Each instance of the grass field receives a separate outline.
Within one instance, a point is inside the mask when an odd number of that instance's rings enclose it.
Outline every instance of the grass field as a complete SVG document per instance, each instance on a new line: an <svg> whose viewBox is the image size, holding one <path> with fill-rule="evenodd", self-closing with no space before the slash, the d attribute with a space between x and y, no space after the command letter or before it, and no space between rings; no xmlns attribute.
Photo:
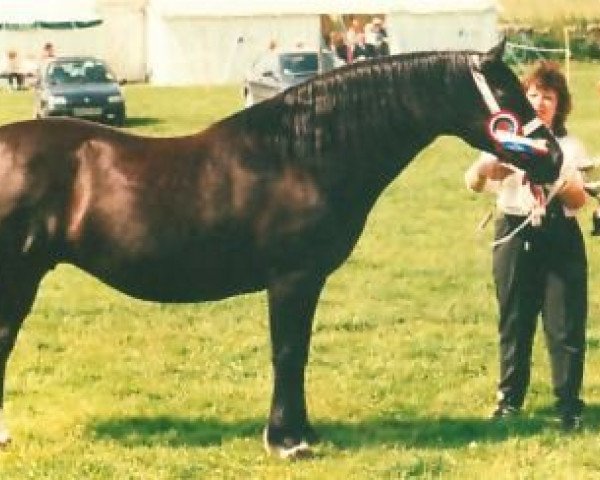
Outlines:
<svg viewBox="0 0 600 480"><path fill-rule="evenodd" d="M595 0L497 0L500 7L500 16L502 20L509 22L531 22L535 24L547 24L579 21L596 22L600 21L600 2Z"/></svg>
<svg viewBox="0 0 600 480"><path fill-rule="evenodd" d="M419 478L470 479L600 479L600 241L588 235L592 202L581 215L590 257L590 309L587 368L584 395L589 405L583 432L561 435L552 417L548 364L540 331L536 342L532 383L523 417L504 425L492 424L487 419L493 405L497 371L496 318L490 270L490 230L477 234L475 226L493 202L465 191L461 175L476 153L457 139L443 138L435 142L387 189L372 213L365 232L351 259L329 279L317 313L307 384L309 411L324 440L312 461L289 463L264 456L260 436L269 406L271 383L265 297L262 293L207 304L175 306L146 303L129 299L70 266L60 266L45 278L32 313L22 331L9 366L6 409L15 442L0 454L0 479L308 479L396 479ZM191 133L241 107L238 88L161 88L130 86L126 88L130 119L127 130L155 135ZM570 129L584 140L593 155L600 155L598 116L600 98L594 89L600 73L594 65L574 64L572 73L575 107ZM0 93L0 124L31 116L31 92Z"/></svg>

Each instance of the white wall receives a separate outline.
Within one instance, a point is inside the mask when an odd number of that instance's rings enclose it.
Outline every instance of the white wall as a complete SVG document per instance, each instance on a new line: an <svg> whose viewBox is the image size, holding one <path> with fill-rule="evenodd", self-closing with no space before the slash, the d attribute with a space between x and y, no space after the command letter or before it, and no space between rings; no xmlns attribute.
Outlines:
<svg viewBox="0 0 600 480"><path fill-rule="evenodd" d="M145 9L143 4L135 6L127 0L113 1L98 11L104 22L97 26L81 29L68 29L64 30L50 29L0 30L0 64L9 50L17 51L26 71L30 71L34 65L39 63L43 45L48 42L54 43L56 55L90 55L105 59L114 71L118 78L136 81L145 79L146 70L145 19Z"/></svg>
<svg viewBox="0 0 600 480"><path fill-rule="evenodd" d="M316 46L320 38L320 13L367 13L373 11L386 14L391 53L437 49L464 49L486 50L497 42L497 13L492 0L340 0L333 4L319 0L229 0L178 0L151 0L147 5L145 0L102 0L99 12L104 21L100 26L78 30L0 31L0 55L13 48L32 63L38 60L43 43L50 41L56 45L57 53L65 55L90 54L106 59L120 79L143 80L148 75L151 82L159 85L237 83L254 60L266 47L271 39L278 39L283 46L290 46L300 40Z"/></svg>
<svg viewBox="0 0 600 480"><path fill-rule="evenodd" d="M388 18L389 34L392 39L393 45L392 52L405 52L431 50L457 50L468 49L486 51L498 41L496 14L491 12L436 12L419 14L408 12L398 12L391 14Z"/></svg>
<svg viewBox="0 0 600 480"><path fill-rule="evenodd" d="M260 53L266 50L270 40L275 39L282 47L289 46L301 41L307 46L318 46L320 35L320 20L318 15L267 15L238 17L234 16L166 17L150 15L148 26L148 61L150 82L157 85L209 84L239 83L249 67Z"/></svg>
<svg viewBox="0 0 600 480"><path fill-rule="evenodd" d="M320 0L264 0L223 2L219 0L194 1L188 0L150 0L148 6L147 57L150 82L160 85L238 83L259 53L264 51L271 39L277 39L282 46L291 45L299 38L317 47L320 39L320 13L385 13L391 53L430 50L464 49L487 50L497 42L497 13L494 0L370 0L339 0L335 3L327 3Z"/></svg>
<svg viewBox="0 0 600 480"><path fill-rule="evenodd" d="M107 61L119 79L125 79L129 81L141 81L146 79L146 30L145 9L144 5L137 5L125 2L112 2L104 5L100 11L104 22L98 27L98 40L97 51L99 56Z"/></svg>

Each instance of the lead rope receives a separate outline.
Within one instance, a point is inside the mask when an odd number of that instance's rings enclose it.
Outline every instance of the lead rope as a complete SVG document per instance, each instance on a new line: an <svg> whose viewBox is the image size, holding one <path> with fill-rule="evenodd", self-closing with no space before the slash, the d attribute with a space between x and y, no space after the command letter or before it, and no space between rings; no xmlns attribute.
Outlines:
<svg viewBox="0 0 600 480"><path fill-rule="evenodd" d="M528 225L541 221L541 216L544 213L539 211L540 206L535 206L522 223L520 224L513 230L510 233L491 243L491 246L494 247L506 243L516 236L516 235ZM563 177L555 181L546 198L545 205L541 206L543 210L563 187L567 180Z"/></svg>

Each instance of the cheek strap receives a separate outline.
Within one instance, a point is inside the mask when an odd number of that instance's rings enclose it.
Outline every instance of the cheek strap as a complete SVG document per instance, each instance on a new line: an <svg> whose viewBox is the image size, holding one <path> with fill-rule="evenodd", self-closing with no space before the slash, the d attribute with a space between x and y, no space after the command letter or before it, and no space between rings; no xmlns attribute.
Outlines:
<svg viewBox="0 0 600 480"><path fill-rule="evenodd" d="M482 96L484 101L492 115L497 114L502 111L487 82L484 75L472 68L470 70L476 85ZM536 116L522 127L522 134L527 137L535 130L543 125L540 119ZM474 55L472 61L476 65L478 64L478 60Z"/></svg>
<svg viewBox="0 0 600 480"><path fill-rule="evenodd" d="M497 113L501 110L499 105L490 88L483 74L471 68L470 70L476 85L482 95L483 99L487 106L491 114Z"/></svg>
<svg viewBox="0 0 600 480"><path fill-rule="evenodd" d="M536 116L522 127L522 131L524 136L528 136L543 125L542 121Z"/></svg>

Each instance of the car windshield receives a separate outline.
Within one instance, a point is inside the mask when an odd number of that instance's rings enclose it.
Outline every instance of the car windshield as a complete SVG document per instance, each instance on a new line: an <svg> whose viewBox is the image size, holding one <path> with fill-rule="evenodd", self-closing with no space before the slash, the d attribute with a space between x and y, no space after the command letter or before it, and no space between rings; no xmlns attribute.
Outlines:
<svg viewBox="0 0 600 480"><path fill-rule="evenodd" d="M96 83L106 83L114 81L113 77L102 62L88 59L78 60L55 62L51 63L48 67L47 73L47 77L50 82L54 84Z"/></svg>
<svg viewBox="0 0 600 480"><path fill-rule="evenodd" d="M319 64L318 59L318 55L315 53L290 53L288 54L282 54L280 57L281 68L284 75L304 75L317 73Z"/></svg>

